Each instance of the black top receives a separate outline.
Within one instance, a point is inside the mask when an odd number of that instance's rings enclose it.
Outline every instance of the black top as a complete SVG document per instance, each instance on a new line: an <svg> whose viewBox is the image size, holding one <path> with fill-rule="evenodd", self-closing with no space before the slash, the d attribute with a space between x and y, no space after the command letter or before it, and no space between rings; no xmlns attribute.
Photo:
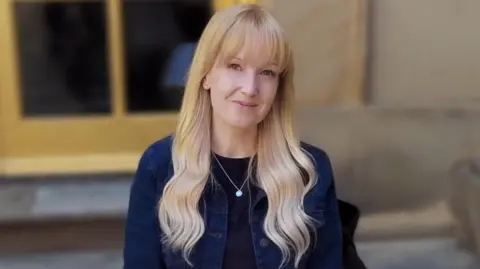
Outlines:
<svg viewBox="0 0 480 269"><path fill-rule="evenodd" d="M246 182L241 190L244 193L239 197L236 196L237 189L230 181L218 164L214 157L212 161L213 174L216 180L223 188L228 199L228 222L227 239L222 268L227 269L256 269L256 260L253 245L252 236L250 228L249 215L250 195L254 198L255 186ZM217 159L228 175L239 189L247 178L249 158L228 158L217 155L215 155Z"/></svg>

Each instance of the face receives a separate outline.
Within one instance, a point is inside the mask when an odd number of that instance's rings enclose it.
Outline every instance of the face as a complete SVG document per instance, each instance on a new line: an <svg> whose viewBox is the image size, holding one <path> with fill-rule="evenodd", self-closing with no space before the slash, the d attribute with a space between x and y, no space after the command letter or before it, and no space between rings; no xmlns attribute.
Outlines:
<svg viewBox="0 0 480 269"><path fill-rule="evenodd" d="M212 69L207 75L204 81L204 89L210 91L211 102L213 109L214 122L220 120L233 127L246 128L254 127L264 119L273 105L277 91L279 82L279 73L278 66L274 63L264 63L260 64L249 61L245 58L246 53L242 50L232 59L223 63L223 61L217 61Z"/></svg>

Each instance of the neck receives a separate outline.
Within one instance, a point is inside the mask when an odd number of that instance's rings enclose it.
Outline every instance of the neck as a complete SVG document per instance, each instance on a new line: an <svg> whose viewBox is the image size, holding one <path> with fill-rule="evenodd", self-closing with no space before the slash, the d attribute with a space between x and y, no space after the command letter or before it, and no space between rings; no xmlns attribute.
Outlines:
<svg viewBox="0 0 480 269"><path fill-rule="evenodd" d="M212 124L212 146L213 152L219 155L224 157L235 158L241 158L250 157L256 154L257 130L256 126L251 128L237 128L229 126L218 124Z"/></svg>

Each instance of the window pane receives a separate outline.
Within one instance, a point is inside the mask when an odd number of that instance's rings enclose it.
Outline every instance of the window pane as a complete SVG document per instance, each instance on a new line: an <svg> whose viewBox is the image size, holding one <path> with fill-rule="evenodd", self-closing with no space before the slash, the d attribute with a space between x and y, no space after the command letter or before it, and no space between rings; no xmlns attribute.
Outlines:
<svg viewBox="0 0 480 269"><path fill-rule="evenodd" d="M194 51L195 45L212 13L211 1L207 0L198 1L172 0L152 0L146 1L133 0L124 2L124 15L127 89L128 110L133 112L146 111L161 111L178 110L183 92L184 77Z"/></svg>
<svg viewBox="0 0 480 269"><path fill-rule="evenodd" d="M109 85L106 40L106 30L105 3L85 3L26 2L14 4L20 68L21 97L24 116L105 113L110 112Z"/></svg>

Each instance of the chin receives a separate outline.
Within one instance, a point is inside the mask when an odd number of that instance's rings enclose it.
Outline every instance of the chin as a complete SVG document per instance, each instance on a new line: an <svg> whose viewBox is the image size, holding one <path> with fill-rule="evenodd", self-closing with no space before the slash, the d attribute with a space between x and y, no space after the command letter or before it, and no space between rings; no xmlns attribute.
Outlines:
<svg viewBox="0 0 480 269"><path fill-rule="evenodd" d="M256 127L260 121L259 121L252 119L237 119L229 121L229 124L234 127L239 128L247 129L249 128Z"/></svg>
<svg viewBox="0 0 480 269"><path fill-rule="evenodd" d="M234 127L236 128L247 129L254 127L255 127L259 124L253 123L234 123L230 125Z"/></svg>

